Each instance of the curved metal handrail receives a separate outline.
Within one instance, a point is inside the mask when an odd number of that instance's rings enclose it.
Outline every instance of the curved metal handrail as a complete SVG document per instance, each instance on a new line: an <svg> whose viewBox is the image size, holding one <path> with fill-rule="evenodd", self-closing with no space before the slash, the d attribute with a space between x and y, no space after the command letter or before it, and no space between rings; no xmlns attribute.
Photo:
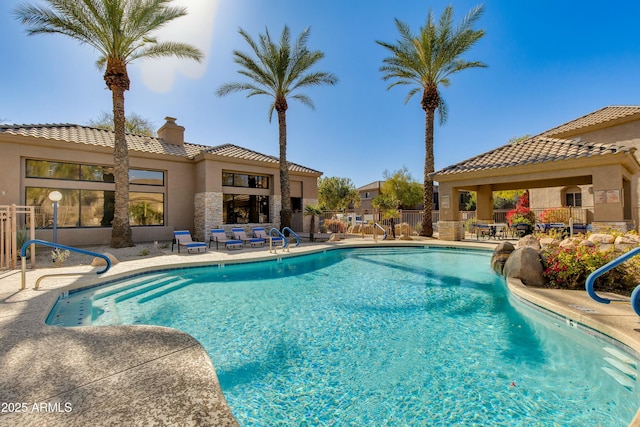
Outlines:
<svg viewBox="0 0 640 427"><path fill-rule="evenodd" d="M601 297L597 295L594 289L595 280L600 276L618 266L627 260L639 254L640 254L640 247L637 247L622 255L591 273L588 277L585 284L585 288L590 297L597 302L604 304L608 304L612 302L610 299ZM636 314L640 315L640 285L633 290L631 297L631 305Z"/></svg>
<svg viewBox="0 0 640 427"><path fill-rule="evenodd" d="M102 258L106 261L106 265L104 269L96 272L96 274L102 274L109 270L111 266L111 260L106 255L93 252L73 247L60 244L37 239L32 239L23 244L20 252L22 260L22 274L21 289L25 289L26 285L26 250L29 245L34 244L38 244L83 254Z"/></svg>
<svg viewBox="0 0 640 427"><path fill-rule="evenodd" d="M281 234L284 235L284 232L287 231L294 236L297 240L296 244L295 245L296 247L300 245L301 240L299 236L289 227L284 227Z"/></svg>
<svg viewBox="0 0 640 427"><path fill-rule="evenodd" d="M286 249L288 245L288 241L284 235L276 228L272 228L269 232L268 234L270 238L269 241L269 250L270 254L272 252L272 248L273 236L274 238L282 240L283 244L282 245L283 250L285 250ZM274 253L276 249L273 249Z"/></svg>
<svg viewBox="0 0 640 427"><path fill-rule="evenodd" d="M387 236L387 233L385 229L378 223L374 223L374 227L376 227L382 230L383 232L383 236L382 240L386 240Z"/></svg>

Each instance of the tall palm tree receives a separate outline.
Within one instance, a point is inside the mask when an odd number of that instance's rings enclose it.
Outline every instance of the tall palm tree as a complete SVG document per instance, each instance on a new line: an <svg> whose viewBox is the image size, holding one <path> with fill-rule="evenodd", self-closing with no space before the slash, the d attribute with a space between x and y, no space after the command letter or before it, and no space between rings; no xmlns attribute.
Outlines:
<svg viewBox="0 0 640 427"><path fill-rule="evenodd" d="M435 110L438 110L441 125L446 121L447 113L446 105L440 93L439 86L449 87L450 82L449 77L456 72L469 68L486 67L482 62L462 60L461 55L468 51L484 34L484 30L474 30L473 26L483 14L483 6L477 6L469 12L458 27L454 28L452 23L453 7L448 5L443 12L438 23L430 9L426 23L415 36L408 25L396 18L395 22L401 38L394 44L378 41L376 42L390 51L391 55L383 60L384 65L379 70L384 73L383 80L394 80L387 89L400 85L414 85L405 98L405 104L422 89L421 105L426 114L425 137L425 152L423 201L424 207L421 235L430 238L433 234L432 217L433 195L433 181L430 174L434 171L434 156L433 152L434 136L434 122Z"/></svg>
<svg viewBox="0 0 640 427"><path fill-rule="evenodd" d="M260 34L258 42L254 41L243 29L238 31L252 49L253 55L233 50L234 62L243 67L237 73L249 78L251 82L233 82L222 85L216 92L220 98L234 92L248 91L247 97L258 95L267 95L273 99L269 109L269 121L271 122L273 111L277 111L279 130L279 168L281 191L281 200L280 223L281 227L291 227L292 216L288 164L286 157L287 135L286 112L288 108L287 99L293 99L299 101L313 109L315 105L307 95L297 92L299 89L327 84L332 85L337 84L337 77L330 73L310 70L325 54L320 51L311 51L307 49L307 40L309 36L309 28L305 29L292 46L289 27L284 26L278 45L273 41L267 28L266 34Z"/></svg>
<svg viewBox="0 0 640 427"><path fill-rule="evenodd" d="M153 32L159 29L169 22L186 14L186 8L170 6L171 0L46 0L48 6L40 6L24 4L15 9L15 15L23 23L29 26L28 34L62 34L93 47L100 54L96 64L105 71L103 76L107 86L112 91L114 129L114 151L115 205L110 246L115 248L133 246L129 217L129 165L128 148L125 137L125 121L124 92L129 89L130 81L127 71L127 65L136 59L166 57L173 56L201 61L204 56L198 49L188 44L173 42L158 42L153 36Z"/></svg>

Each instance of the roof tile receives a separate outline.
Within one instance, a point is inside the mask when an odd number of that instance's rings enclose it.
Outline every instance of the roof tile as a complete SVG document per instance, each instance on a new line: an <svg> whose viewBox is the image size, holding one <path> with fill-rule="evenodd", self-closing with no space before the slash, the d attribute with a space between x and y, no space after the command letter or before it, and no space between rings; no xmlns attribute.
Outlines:
<svg viewBox="0 0 640 427"><path fill-rule="evenodd" d="M210 153L222 156L273 163L279 163L278 158L260 153L230 144L226 144L213 147L185 142L184 145L176 145L163 142L160 138L143 135L125 134L129 150L133 151L183 157L191 159L201 153ZM2 124L0 128L0 134L8 134L62 141L73 143L106 147L114 147L114 133L109 130L71 124ZM321 172L290 162L290 171L321 174Z"/></svg>
<svg viewBox="0 0 640 427"><path fill-rule="evenodd" d="M616 145L574 141L540 136L536 136L531 138L511 144L505 145L437 171L434 175L446 175L467 172L504 168L514 166L532 164L576 158L598 156L623 152L632 153L634 148Z"/></svg>

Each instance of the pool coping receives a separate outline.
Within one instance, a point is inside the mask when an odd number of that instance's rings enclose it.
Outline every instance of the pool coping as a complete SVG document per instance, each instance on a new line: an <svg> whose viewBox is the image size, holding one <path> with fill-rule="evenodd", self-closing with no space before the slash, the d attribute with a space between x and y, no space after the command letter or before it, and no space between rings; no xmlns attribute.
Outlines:
<svg viewBox="0 0 640 427"><path fill-rule="evenodd" d="M27 289L20 291L20 272L0 272L0 400L0 405L12 402L13 413L0 413L0 425L98 425L116 424L139 425L161 424L238 426L222 394L214 368L204 348L190 335L173 329L153 326L130 326L63 328L46 325L44 321L61 291L81 288L158 269L192 267L215 264L229 264L290 257L340 248L371 246L423 246L487 250L492 250L496 244L481 242L448 242L436 240L386 241L353 238L337 242L324 242L317 244L305 244L289 252L269 254L267 250L246 250L239 254L219 251L192 255L176 254L119 263L101 277L93 275L76 278L58 278L44 281L41 290ZM603 305L594 301L583 291L528 288L519 280L510 279L506 281L511 296L520 301L597 331L621 343L640 355L640 319L628 305ZM41 274L61 273L62 268L27 271L27 283L32 285ZM63 268L65 272L89 273L96 270L87 266ZM640 427L640 412L629 426Z"/></svg>

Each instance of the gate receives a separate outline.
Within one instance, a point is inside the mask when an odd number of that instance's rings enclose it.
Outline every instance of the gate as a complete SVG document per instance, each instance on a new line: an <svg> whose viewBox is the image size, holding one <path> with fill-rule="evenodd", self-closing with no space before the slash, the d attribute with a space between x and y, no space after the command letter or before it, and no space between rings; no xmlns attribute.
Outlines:
<svg viewBox="0 0 640 427"><path fill-rule="evenodd" d="M21 248L17 245L30 240L35 239L35 208L32 206L18 206L14 205L0 205L0 270L14 269L18 268L18 264L17 260ZM31 268L35 268L35 245L31 245L31 258L30 262ZM29 227L29 232L25 227L28 221Z"/></svg>

